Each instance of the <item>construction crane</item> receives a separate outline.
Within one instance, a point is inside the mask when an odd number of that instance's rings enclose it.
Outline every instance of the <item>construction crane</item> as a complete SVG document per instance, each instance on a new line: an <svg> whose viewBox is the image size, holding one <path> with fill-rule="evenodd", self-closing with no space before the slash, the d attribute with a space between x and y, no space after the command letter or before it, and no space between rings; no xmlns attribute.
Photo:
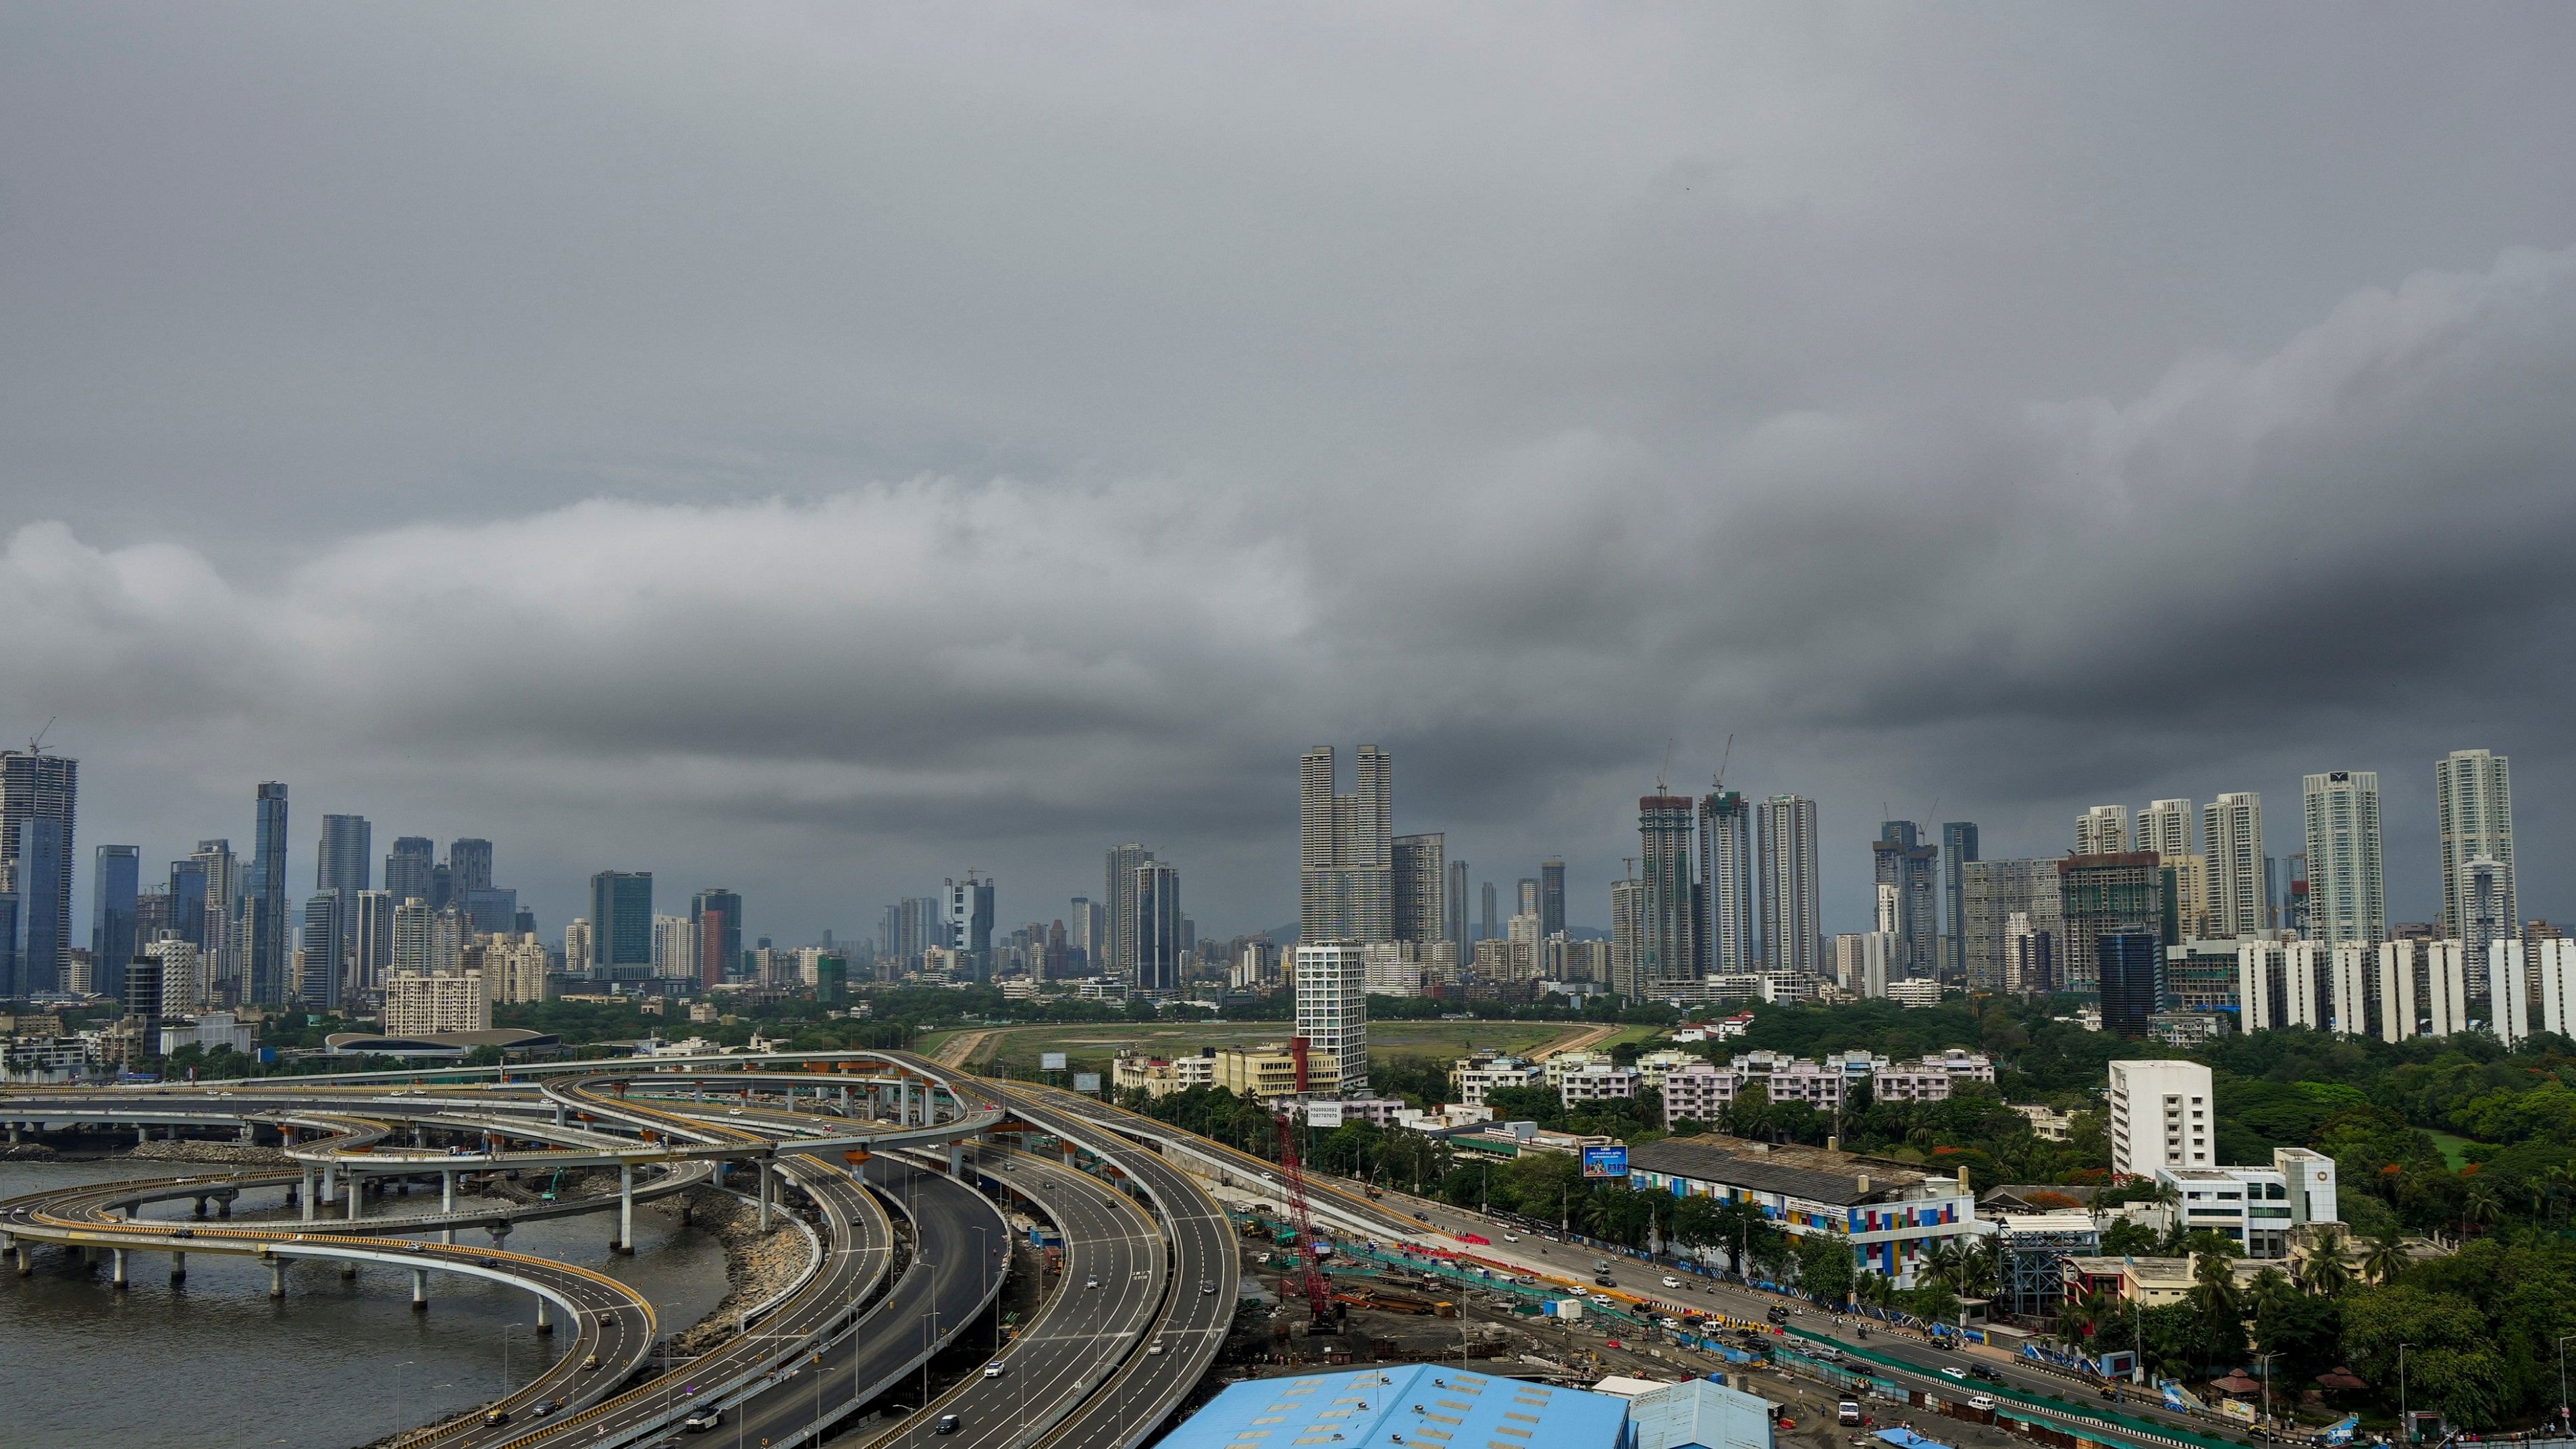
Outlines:
<svg viewBox="0 0 2576 1449"><path fill-rule="evenodd" d="M1724 772L1731 759L1731 752L1734 735L1731 731L1726 740L1720 763L1713 777L1711 790L1715 793L1722 793Z"/></svg>
<svg viewBox="0 0 2576 1449"><path fill-rule="evenodd" d="M1329 1323L1332 1313L1332 1298L1321 1271L1295 1126L1290 1116L1283 1112L1276 1117L1277 1137L1291 1227L1295 1234L1295 1252L1299 1277L1296 1289L1306 1298L1315 1324ZM1283 1284L1283 1298L1289 1290Z"/></svg>

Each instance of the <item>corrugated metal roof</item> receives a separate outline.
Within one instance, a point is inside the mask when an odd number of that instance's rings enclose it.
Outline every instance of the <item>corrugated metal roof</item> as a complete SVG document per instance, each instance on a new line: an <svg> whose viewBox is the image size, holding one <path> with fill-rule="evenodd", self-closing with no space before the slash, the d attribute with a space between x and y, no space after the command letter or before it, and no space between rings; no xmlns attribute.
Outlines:
<svg viewBox="0 0 2576 1449"><path fill-rule="evenodd" d="M1921 1182L1921 1174L1891 1170L1879 1164L1857 1161L1850 1172L1829 1171L1777 1161L1765 1155L1731 1152L1697 1140L1668 1139L1630 1148L1630 1168L1848 1207L1887 1199L1893 1190ZM1864 1176L1870 1183L1866 1192L1858 1185Z"/></svg>
<svg viewBox="0 0 2576 1449"><path fill-rule="evenodd" d="M1233 1385L1165 1437L1169 1449L1498 1449L1530 1449L1543 1441L1549 1449L1620 1449L1628 1406L1616 1398L1431 1364L1419 1364L1323 1375L1259 1380Z"/></svg>

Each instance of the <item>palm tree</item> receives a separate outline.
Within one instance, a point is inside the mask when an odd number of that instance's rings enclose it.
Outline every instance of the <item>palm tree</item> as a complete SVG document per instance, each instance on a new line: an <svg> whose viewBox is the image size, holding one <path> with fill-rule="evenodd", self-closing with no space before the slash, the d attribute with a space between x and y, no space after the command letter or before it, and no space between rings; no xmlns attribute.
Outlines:
<svg viewBox="0 0 2576 1449"><path fill-rule="evenodd" d="M2250 1297L2260 1319L2266 1312L2284 1308L2299 1296L2299 1290L2286 1273L2275 1267L2266 1267L2257 1273L2251 1284Z"/></svg>
<svg viewBox="0 0 2576 1449"><path fill-rule="evenodd" d="M2382 1234L2374 1240L2365 1254L2362 1266L2364 1274L2375 1284L2384 1285L2390 1282L2407 1266L2409 1260L2396 1232L2392 1231Z"/></svg>
<svg viewBox="0 0 2576 1449"><path fill-rule="evenodd" d="M1924 1254L1922 1266L1923 1273L1929 1280L1957 1292L1965 1251L1957 1241L1946 1239L1935 1243Z"/></svg>
<svg viewBox="0 0 2576 1449"><path fill-rule="evenodd" d="M2502 1204L2496 1189L2489 1183L2480 1180L2470 1186L2463 1201L2462 1218L2465 1225L2472 1227L2491 1226L2501 1214Z"/></svg>
<svg viewBox="0 0 2576 1449"><path fill-rule="evenodd" d="M1958 1272L1958 1292L1964 1297L1992 1299L2000 1284L2000 1262L1991 1244L1979 1243L1963 1252Z"/></svg>
<svg viewBox="0 0 2576 1449"><path fill-rule="evenodd" d="M2244 1311L2234 1281L2232 1262L2227 1255L2211 1252L2198 1255L2193 1262L2194 1286L2188 1294L2196 1310L2214 1327L2223 1329L2226 1325L2241 1320Z"/></svg>
<svg viewBox="0 0 2576 1449"><path fill-rule="evenodd" d="M2344 1257L2349 1247L2340 1229L2326 1225L2317 1230L2306 1255L2298 1265L2299 1283L2309 1292L2322 1297L2335 1297L2351 1285L2352 1272Z"/></svg>
<svg viewBox="0 0 2576 1449"><path fill-rule="evenodd" d="M1895 1290L1886 1276L1874 1270L1865 1270L1858 1275L1853 1288L1853 1297L1860 1302L1870 1306L1883 1308L1893 1299Z"/></svg>

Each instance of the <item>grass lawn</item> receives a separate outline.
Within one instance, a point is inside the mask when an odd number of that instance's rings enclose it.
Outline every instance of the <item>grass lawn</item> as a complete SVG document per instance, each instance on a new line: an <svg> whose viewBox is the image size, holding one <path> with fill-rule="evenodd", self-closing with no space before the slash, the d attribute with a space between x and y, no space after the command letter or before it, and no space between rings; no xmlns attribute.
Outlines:
<svg viewBox="0 0 2576 1449"><path fill-rule="evenodd" d="M978 1068L996 1063L1024 1073L1037 1070L1043 1052L1064 1051L1072 1070L1105 1070L1112 1057L1129 1048L1164 1057L1194 1053L1203 1047L1242 1046L1282 1041L1293 1032L1290 1022L1136 1024L1138 1023L1052 1024L999 1029L979 1055ZM1446 1060L1484 1046L1508 1052L1528 1052L1582 1029L1576 1023L1514 1022L1377 1021L1369 1029L1372 1058L1423 1056Z"/></svg>
<svg viewBox="0 0 2576 1449"><path fill-rule="evenodd" d="M2430 1131L2429 1135L2445 1159L2448 1166L2456 1172L2466 1164L2465 1150L2475 1144L2471 1140L2453 1134Z"/></svg>

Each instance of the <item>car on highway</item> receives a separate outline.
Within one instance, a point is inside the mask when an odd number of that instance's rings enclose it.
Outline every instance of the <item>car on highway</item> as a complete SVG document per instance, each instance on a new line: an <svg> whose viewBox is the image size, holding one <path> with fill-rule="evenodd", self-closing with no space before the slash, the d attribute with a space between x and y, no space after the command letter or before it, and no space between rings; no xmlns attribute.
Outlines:
<svg viewBox="0 0 2576 1449"><path fill-rule="evenodd" d="M549 1416L561 1410L563 1406L563 1399L553 1399L535 1404L530 1411L534 1417L544 1417Z"/></svg>
<svg viewBox="0 0 2576 1449"><path fill-rule="evenodd" d="M1661 1286L1668 1288L1679 1288L1683 1285L1677 1277L1672 1275L1666 1275L1661 1278Z"/></svg>
<svg viewBox="0 0 2576 1449"><path fill-rule="evenodd" d="M1516 1234L1506 1232L1503 1236L1504 1241L1508 1243L1518 1243L1522 1239Z"/></svg>
<svg viewBox="0 0 2576 1449"><path fill-rule="evenodd" d="M505 1424L509 1421L510 1415L506 1409L495 1407L486 1411L483 1418L484 1425L495 1426Z"/></svg>
<svg viewBox="0 0 2576 1449"><path fill-rule="evenodd" d="M959 1416L953 1413L940 1416L933 1428L933 1433L939 1435L947 1435L956 1433L962 1425Z"/></svg>
<svg viewBox="0 0 2576 1449"><path fill-rule="evenodd" d="M581 1366L584 1371L597 1370L600 1366L600 1358L595 1352L586 1356Z"/></svg>
<svg viewBox="0 0 2576 1449"><path fill-rule="evenodd" d="M691 1412L683 1421L682 1426L685 1431L692 1433L701 1433L709 1431L717 1427L721 1421L720 1411L712 1406Z"/></svg>
<svg viewBox="0 0 2576 1449"><path fill-rule="evenodd" d="M1165 1345L1157 1341L1148 1347L1147 1356L1161 1356L1165 1351Z"/></svg>
<svg viewBox="0 0 2576 1449"><path fill-rule="evenodd" d="M1007 1371L1007 1364L998 1360L989 1363L984 1367L982 1377L986 1379L997 1379L1004 1376Z"/></svg>
<svg viewBox="0 0 2576 1449"><path fill-rule="evenodd" d="M1944 1366L1938 1371L1944 1376L1963 1382L1967 1379L1966 1370L1954 1366Z"/></svg>
<svg viewBox="0 0 2576 1449"><path fill-rule="evenodd" d="M1100 1286L1099 1280L1095 1277L1086 1278L1085 1289L1098 1289Z"/></svg>
<svg viewBox="0 0 2576 1449"><path fill-rule="evenodd" d="M1202 1280L1199 1291L1203 1295L1213 1295L1216 1291L1216 1286L1212 1281Z"/></svg>
<svg viewBox="0 0 2576 1449"><path fill-rule="evenodd" d="M1974 1410L1985 1411L1991 1411L1996 1408L1997 1402L1991 1395L1979 1394L1972 1397L1969 1401L1969 1407Z"/></svg>

